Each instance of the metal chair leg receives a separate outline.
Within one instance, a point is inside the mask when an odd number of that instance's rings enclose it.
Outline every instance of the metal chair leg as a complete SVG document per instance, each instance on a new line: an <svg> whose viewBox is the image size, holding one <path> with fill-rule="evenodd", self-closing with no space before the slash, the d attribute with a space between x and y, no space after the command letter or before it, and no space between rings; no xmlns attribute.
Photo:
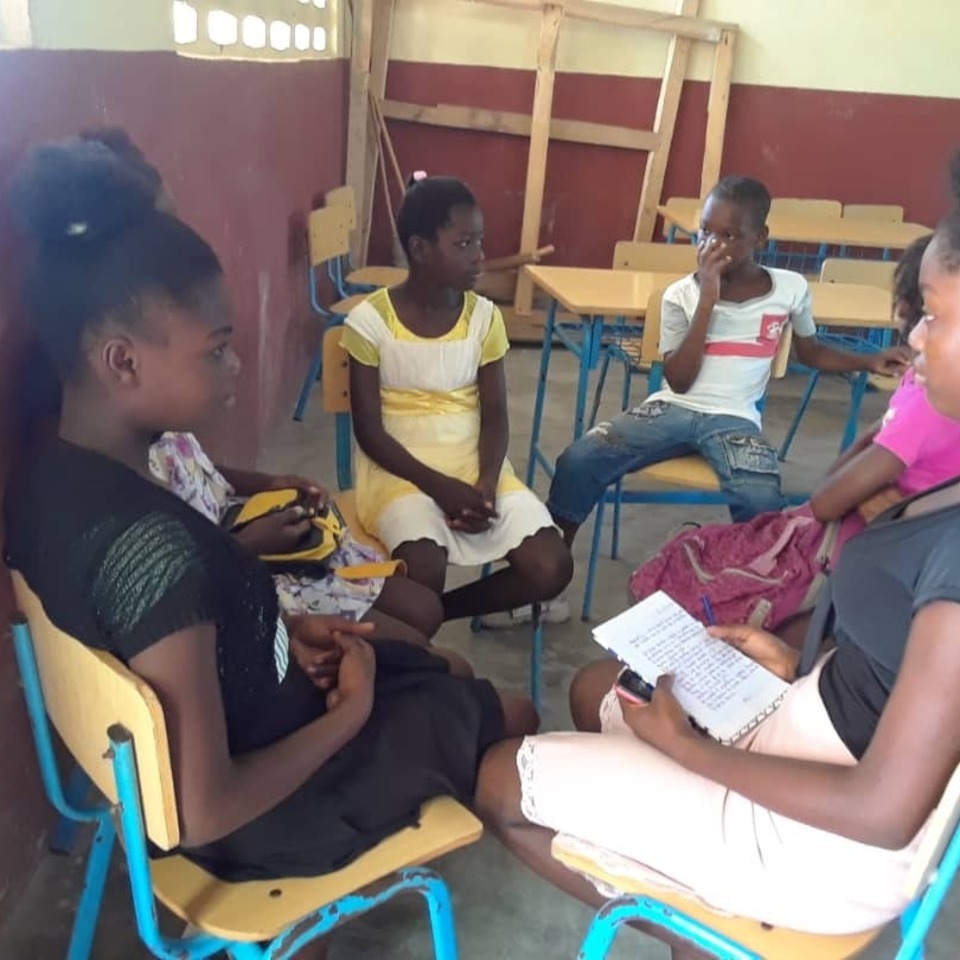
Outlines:
<svg viewBox="0 0 960 960"><path fill-rule="evenodd" d="M311 360L309 368L303 382L293 418L297 423L302 421L313 385L320 379L322 368L323 341L322 337Z"/></svg>
<svg viewBox="0 0 960 960"><path fill-rule="evenodd" d="M630 401L632 384L633 368L631 363L624 363L624 376L622 388L621 403L621 412L626 412L630 406Z"/></svg>
<svg viewBox="0 0 960 960"><path fill-rule="evenodd" d="M868 383L868 374L865 370L854 375L851 384L851 399L847 418L840 448L841 453L855 440L861 407Z"/></svg>
<svg viewBox="0 0 960 960"><path fill-rule="evenodd" d="M542 605L538 600L532 604L532 626L530 672L530 689L531 699L538 714L542 704L542 652L543 638Z"/></svg>
<svg viewBox="0 0 960 960"><path fill-rule="evenodd" d="M68 855L72 853L75 845L78 826L77 821L65 816L61 816L54 830L48 845L50 852L59 855ZM90 779L79 765L75 765L68 779L65 794L66 803L72 807L82 807L91 787Z"/></svg>
<svg viewBox="0 0 960 960"><path fill-rule="evenodd" d="M621 925L634 920L641 920L687 941L693 946L708 953L719 960L763 960L760 956L671 907L647 897L626 896L607 902L595 915L578 954L578 960L605 960Z"/></svg>
<svg viewBox="0 0 960 960"><path fill-rule="evenodd" d="M619 552L620 526L622 510L622 478L615 483L615 493L612 535L611 540L611 559L615 560L619 558Z"/></svg>
<svg viewBox="0 0 960 960"><path fill-rule="evenodd" d="M88 960L91 953L116 834L110 811L104 811L98 822L91 844L82 892L76 909L73 929L66 960Z"/></svg>
<svg viewBox="0 0 960 960"><path fill-rule="evenodd" d="M587 622L590 617L592 597L596 576L596 569L599 556L603 517L606 493L598 502L596 509L594 527L591 543L581 616L582 621Z"/></svg>
<svg viewBox="0 0 960 960"><path fill-rule="evenodd" d="M596 424L603 391L608 373L611 360L611 354L605 351L603 360L597 383L595 388L593 402L589 419L587 425L588 430L592 429Z"/></svg>
<svg viewBox="0 0 960 960"><path fill-rule="evenodd" d="M532 489L537 463L538 447L551 353L553 344L553 336L557 306L557 301L552 299L547 315L542 347L540 367L537 384L526 478L526 485Z"/></svg>
<svg viewBox="0 0 960 960"><path fill-rule="evenodd" d="M808 382L779 452L778 459L783 462L787 456L802 418L805 412L819 379L820 372L814 369L810 374Z"/></svg>

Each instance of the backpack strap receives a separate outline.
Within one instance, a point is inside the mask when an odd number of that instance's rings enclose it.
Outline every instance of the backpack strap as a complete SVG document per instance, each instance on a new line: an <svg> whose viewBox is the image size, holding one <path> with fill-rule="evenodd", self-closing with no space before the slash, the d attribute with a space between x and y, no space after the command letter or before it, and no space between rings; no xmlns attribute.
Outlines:
<svg viewBox="0 0 960 960"><path fill-rule="evenodd" d="M798 678L809 673L816 662L826 639L832 634L835 616L835 612L832 597L832 582L830 576L825 576L823 586L814 609L805 637L796 675Z"/></svg>

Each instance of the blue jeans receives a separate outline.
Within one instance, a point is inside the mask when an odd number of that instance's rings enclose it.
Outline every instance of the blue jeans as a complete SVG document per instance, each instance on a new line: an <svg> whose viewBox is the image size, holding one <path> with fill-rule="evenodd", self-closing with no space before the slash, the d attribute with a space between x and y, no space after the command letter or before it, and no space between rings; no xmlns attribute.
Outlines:
<svg viewBox="0 0 960 960"><path fill-rule="evenodd" d="M547 506L556 520L582 525L609 485L627 474L666 460L696 453L704 457L718 475L722 491L727 495L732 520L741 523L762 512L781 510L783 504L777 454L752 421L733 416L695 412L671 403L653 400L598 425L568 447L558 459Z"/></svg>

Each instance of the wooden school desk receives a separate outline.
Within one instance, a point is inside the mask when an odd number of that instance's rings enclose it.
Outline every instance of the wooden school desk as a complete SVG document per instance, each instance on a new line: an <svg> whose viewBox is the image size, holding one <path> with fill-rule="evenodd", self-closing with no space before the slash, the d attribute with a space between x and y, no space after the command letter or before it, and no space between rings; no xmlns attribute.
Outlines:
<svg viewBox="0 0 960 960"><path fill-rule="evenodd" d="M885 250L902 250L916 239L931 232L930 228L919 223L874 221L852 218L770 213L767 223L771 240L825 245L879 248ZM677 226L686 233L695 234L699 229L700 207L695 208L687 204L658 206L658 211L669 225Z"/></svg>
<svg viewBox="0 0 960 960"><path fill-rule="evenodd" d="M550 477L553 473L553 462L547 459L539 449L541 424L554 335L579 359L578 382L574 410L572 439L578 439L582 434L590 372L597 367L605 328L603 318L643 319L649 297L654 290L665 286L684 275L634 271L529 265L524 268L534 285L548 294L551 299L544 332L526 479L528 486L532 486L537 465L541 465ZM556 323L557 304L581 318L578 322Z"/></svg>

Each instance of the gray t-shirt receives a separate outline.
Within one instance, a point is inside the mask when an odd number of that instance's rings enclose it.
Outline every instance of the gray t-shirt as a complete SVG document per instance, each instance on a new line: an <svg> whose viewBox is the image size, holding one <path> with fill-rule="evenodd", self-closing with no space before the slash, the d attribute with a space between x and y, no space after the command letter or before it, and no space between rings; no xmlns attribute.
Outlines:
<svg viewBox="0 0 960 960"><path fill-rule="evenodd" d="M844 743L858 759L865 753L899 672L914 615L925 606L940 599L960 603L960 505L949 506L916 516L901 517L909 500L893 509L847 543L830 581L835 614L834 633L838 647L820 675L819 689L830 719Z"/></svg>

